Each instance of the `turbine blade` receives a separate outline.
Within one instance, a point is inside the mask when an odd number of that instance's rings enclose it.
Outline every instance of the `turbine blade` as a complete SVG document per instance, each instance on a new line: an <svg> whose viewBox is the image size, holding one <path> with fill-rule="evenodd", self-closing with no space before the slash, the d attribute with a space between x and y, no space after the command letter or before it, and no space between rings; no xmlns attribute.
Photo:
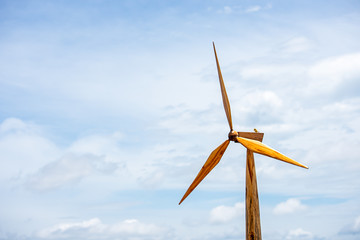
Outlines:
<svg viewBox="0 0 360 240"><path fill-rule="evenodd" d="M219 162L229 144L230 140L227 140L223 143L212 152L194 180L188 189L179 203L179 206L185 199L198 185L208 174Z"/></svg>
<svg viewBox="0 0 360 240"><path fill-rule="evenodd" d="M243 145L243 146L252 151L260 154L274 158L291 164L308 169L308 167L295 161L292 159L280 153L266 145L261 142L254 140L240 137L236 137L237 141Z"/></svg>
<svg viewBox="0 0 360 240"><path fill-rule="evenodd" d="M231 132L233 129L231 113L230 105L226 91L222 75L216 51L214 42L213 41L213 46L216 60L217 68L218 73L222 96L223 104L226 114L229 125Z"/></svg>

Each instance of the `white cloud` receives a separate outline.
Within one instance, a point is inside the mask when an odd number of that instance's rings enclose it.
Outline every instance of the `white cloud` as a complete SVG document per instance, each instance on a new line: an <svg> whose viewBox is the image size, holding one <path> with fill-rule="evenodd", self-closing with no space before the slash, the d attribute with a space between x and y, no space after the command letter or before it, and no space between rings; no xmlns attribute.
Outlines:
<svg viewBox="0 0 360 240"><path fill-rule="evenodd" d="M272 78L272 82L267 82L267 84L279 81L279 77L281 80L285 75L287 79L290 76L298 76L304 72L307 68L304 66L298 64L288 63L277 64L271 63L267 63L269 64L257 64L249 65L245 67L241 70L241 76L246 79L255 79L258 81L263 79L267 79L267 81Z"/></svg>
<svg viewBox="0 0 360 240"><path fill-rule="evenodd" d="M98 218L94 218L92 219L80 222L68 223L61 223L56 225L39 231L38 233L38 237L45 238L64 237L64 236L69 237L71 237L71 231L75 230L80 231L87 231L95 233L96 232L102 232L105 227Z"/></svg>
<svg viewBox="0 0 360 240"><path fill-rule="evenodd" d="M360 216L358 216L354 221L352 225L345 226L340 232L340 234L347 234L356 235L360 235Z"/></svg>
<svg viewBox="0 0 360 240"><path fill-rule="evenodd" d="M0 168L1 178L17 178L29 173L37 170L39 166L57 158L61 154L61 150L50 140L43 135L45 135L43 130L40 126L14 118L7 118L0 125L0 157L2 160L2 167Z"/></svg>
<svg viewBox="0 0 360 240"><path fill-rule="evenodd" d="M244 94L240 100L232 104L232 108L238 110L233 112L234 118L241 115L242 119L238 122L241 122L241 125L251 124L252 127L258 126L262 124L270 122L273 123L279 122L283 116L281 111L283 108L284 104L283 100L276 92L268 90L254 90L253 92Z"/></svg>
<svg viewBox="0 0 360 240"><path fill-rule="evenodd" d="M163 239L162 236L166 235L166 230L153 224L143 223L135 219L130 219L120 222L113 224L105 224L101 222L99 218L92 218L92 219L83 221L81 222L63 223L58 224L51 227L40 230L37 234L37 236L43 239L100 239L111 239L115 238L128 239L136 239L145 237L148 239Z"/></svg>
<svg viewBox="0 0 360 240"><path fill-rule="evenodd" d="M143 186L146 188L154 188L160 185L164 182L164 177L165 177L163 172L158 170L154 170L156 171L146 171L143 175L138 177L138 182Z"/></svg>
<svg viewBox="0 0 360 240"><path fill-rule="evenodd" d="M119 153L118 151L119 143L123 138L123 134L120 132L116 131L116 132L109 134L104 134L102 135L98 134L88 135L90 136L85 136L77 140L73 143L71 145L67 151L76 153L85 154L103 155L111 153Z"/></svg>
<svg viewBox="0 0 360 240"><path fill-rule="evenodd" d="M244 11L248 13L254 12L258 12L257 11L261 10L261 7L257 5L249 7Z"/></svg>
<svg viewBox="0 0 360 240"><path fill-rule="evenodd" d="M287 201L279 203L274 209L273 212L276 214L285 214L292 213L296 211L300 211L306 209L306 206L302 204L300 200L299 199L291 198L287 200Z"/></svg>
<svg viewBox="0 0 360 240"><path fill-rule="evenodd" d="M306 231L301 228L298 228L294 230L290 230L287 236L286 235L286 239L290 239L288 240L295 239L312 239L313 235L311 232Z"/></svg>
<svg viewBox="0 0 360 240"><path fill-rule="evenodd" d="M71 183L81 180L82 178L91 175L89 174L106 173L112 173L117 169L117 165L113 163L106 163L102 157L97 156L89 154L83 155L79 155L69 154L64 156L60 159L56 161L48 163L37 172L33 174L28 177L26 185L34 190L41 191L51 190L62 186Z"/></svg>
<svg viewBox="0 0 360 240"><path fill-rule="evenodd" d="M215 223L227 223L229 222L238 216L243 215L244 213L244 203L240 202L239 202L232 206L226 206L222 205L215 208L211 210L210 215L210 222Z"/></svg>
<svg viewBox="0 0 360 240"><path fill-rule="evenodd" d="M224 13L228 14L232 13L232 11L231 7L227 6L225 6L223 10L224 12Z"/></svg>
<svg viewBox="0 0 360 240"><path fill-rule="evenodd" d="M281 107L282 105L282 101L281 99L275 92L267 90L268 91L256 91L251 93L244 96L245 106L246 106L251 109L254 108L258 109L260 107L268 108L269 107L274 108Z"/></svg>
<svg viewBox="0 0 360 240"><path fill-rule="evenodd" d="M14 118L7 118L1 123L0 128L0 133L6 133L12 131L18 131L27 130L28 128L27 124L26 124L22 121L20 119Z"/></svg>
<svg viewBox="0 0 360 240"><path fill-rule="evenodd" d="M0 125L0 158L2 159L1 178L16 180L18 184L22 182L30 189L40 191L45 191L61 187L78 181L88 176L110 174L125 167L124 155L119 147L118 143L122 138L122 134L118 132L106 135L97 135L85 136L76 140L68 147L62 147L51 141L43 127L32 123L26 122L16 118L7 118Z"/></svg>
<svg viewBox="0 0 360 240"><path fill-rule="evenodd" d="M158 236L163 233L163 229L153 224L149 224L143 223L135 219L131 219L115 224L110 227L111 232L117 234L135 235L152 236Z"/></svg>
<svg viewBox="0 0 360 240"><path fill-rule="evenodd" d="M360 233L360 216L358 216L355 220L353 227L353 230Z"/></svg>
<svg viewBox="0 0 360 240"><path fill-rule="evenodd" d="M305 37L297 37L293 38L284 43L283 47L282 45L283 51L285 51L287 53L296 53L305 51L309 49L311 45L309 39Z"/></svg>
<svg viewBox="0 0 360 240"><path fill-rule="evenodd" d="M316 92L327 92L337 90L343 85L348 90L352 90L348 88L356 88L358 91L359 89L358 85L354 85L357 83L360 76L360 53L353 53L351 54L342 55L325 59L318 62L315 65L309 69L309 76L311 77L311 81L309 84L309 89L316 89Z"/></svg>

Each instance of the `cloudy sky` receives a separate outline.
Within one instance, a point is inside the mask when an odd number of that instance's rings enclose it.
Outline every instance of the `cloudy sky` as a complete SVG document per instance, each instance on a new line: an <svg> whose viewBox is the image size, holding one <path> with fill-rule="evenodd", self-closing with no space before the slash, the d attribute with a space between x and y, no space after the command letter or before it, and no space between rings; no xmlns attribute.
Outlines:
<svg viewBox="0 0 360 240"><path fill-rule="evenodd" d="M212 46L215 42L232 109L234 128L239 131L252 131L254 127L265 134L263 142L311 168L307 170L255 154L261 212L262 236L267 240L317 239L354 240L360 237L360 4L358 0L332 1L262 1L244 0L176 1L112 0L72 1L14 1L0 0L0 240L90 239L155 240L176 239L195 240L244 239L245 157L247 151L239 144L231 143L220 163L187 199L179 207L178 202L211 152L227 138L228 128L222 103Z"/></svg>

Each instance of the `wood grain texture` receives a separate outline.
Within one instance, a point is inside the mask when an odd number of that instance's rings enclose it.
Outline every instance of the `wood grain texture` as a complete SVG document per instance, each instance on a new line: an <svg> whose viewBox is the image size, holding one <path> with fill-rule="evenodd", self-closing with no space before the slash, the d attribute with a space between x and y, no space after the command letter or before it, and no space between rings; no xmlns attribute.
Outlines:
<svg viewBox="0 0 360 240"><path fill-rule="evenodd" d="M238 137L246 138L259 141L260 142L262 142L264 134L265 133L253 132L236 132L238 133Z"/></svg>
<svg viewBox="0 0 360 240"><path fill-rule="evenodd" d="M257 185L257 181L255 167L253 151L247 150L246 176L246 240L261 240L261 232L260 215L258 195Z"/></svg>
<svg viewBox="0 0 360 240"><path fill-rule="evenodd" d="M280 160L294 165L305 168L309 168L308 167L300 163L299 163L292 159L280 153L268 146L258 141L250 139L239 137L236 140L248 149L254 152Z"/></svg>
<svg viewBox="0 0 360 240"><path fill-rule="evenodd" d="M230 105L226 91L222 75L218 59L216 51L214 42L213 41L213 45L217 68L219 79L221 90L222 98L224 107L231 132L233 129L231 113Z"/></svg>
<svg viewBox="0 0 360 240"><path fill-rule="evenodd" d="M227 140L223 143L212 152L194 180L188 189L179 203L179 206L185 199L198 185L208 174L219 162L228 146L230 141L228 140Z"/></svg>

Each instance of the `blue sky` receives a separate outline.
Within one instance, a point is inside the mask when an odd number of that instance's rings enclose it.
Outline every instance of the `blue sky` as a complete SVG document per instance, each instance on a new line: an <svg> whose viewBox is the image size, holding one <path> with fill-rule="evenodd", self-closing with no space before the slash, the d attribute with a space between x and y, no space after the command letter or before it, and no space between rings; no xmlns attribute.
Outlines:
<svg viewBox="0 0 360 240"><path fill-rule="evenodd" d="M356 1L63 1L2 1L0 6L0 239L123 239L127 240L140 239L244 239L245 157L245 148L232 142L220 163L187 199L178 207L178 202L211 152L227 138L228 128L222 104L212 46L215 42L232 109L234 128L239 131L252 131L254 127L265 134L263 142L311 168L306 170L258 155L255 156L260 201L263 238L271 240L312 239L339 239L352 240L360 238L360 161L360 27L360 3Z"/></svg>

